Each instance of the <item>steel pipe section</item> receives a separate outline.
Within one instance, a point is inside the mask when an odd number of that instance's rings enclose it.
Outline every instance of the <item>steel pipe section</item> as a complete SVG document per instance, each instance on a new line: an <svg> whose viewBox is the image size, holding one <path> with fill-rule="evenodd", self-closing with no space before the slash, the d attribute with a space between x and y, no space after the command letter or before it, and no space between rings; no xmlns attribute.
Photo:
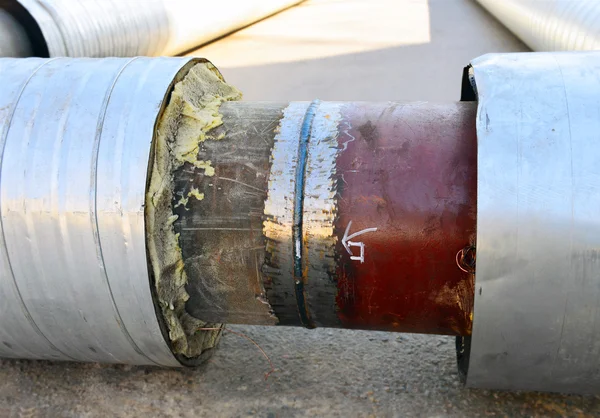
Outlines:
<svg viewBox="0 0 600 418"><path fill-rule="evenodd" d="M37 56L44 57L122 57L175 55L227 34L300 2L302 0L230 0L218 2L203 0L146 0L142 2L135 0L0 0L0 7L13 16L27 31ZM28 51L19 49L7 51L2 56L29 56Z"/></svg>
<svg viewBox="0 0 600 418"><path fill-rule="evenodd" d="M147 265L144 219L144 206L149 155L157 119L175 78L195 62L187 58L75 60L62 58L49 60L35 59L0 59L0 151L0 356L6 357L172 366L179 366L164 336L155 310Z"/></svg>
<svg viewBox="0 0 600 418"><path fill-rule="evenodd" d="M478 156L477 259L474 323L467 379L468 386L502 389L592 393L600 392L600 257L600 224L598 214L600 203L600 148L598 142L600 127L600 53L531 53L527 54L486 55L473 61L470 72L479 100L477 118Z"/></svg>
<svg viewBox="0 0 600 418"><path fill-rule="evenodd" d="M112 56L123 57L143 55L160 55L168 39L169 23L162 0L145 0L142 8L137 1L55 0L12 0L3 2L2 6L10 10L16 10L16 18L29 20L24 27L34 36L41 31L41 37L36 35L37 49L47 52L41 57L103 57Z"/></svg>
<svg viewBox="0 0 600 418"><path fill-rule="evenodd" d="M596 0L476 0L533 50L538 51L559 51L596 50L600 49L600 3Z"/></svg>
<svg viewBox="0 0 600 418"><path fill-rule="evenodd" d="M456 335L470 335L473 303L473 275L460 269L455 256L475 243L476 163L475 105L468 103L435 104L318 102L280 103L224 103L220 108L224 123L211 134L221 140L204 142L198 158L212 166L208 176L204 164L197 168L188 163L175 174L178 195L186 196L192 186L203 196L201 200L191 198L186 207L176 208L176 227L189 280L187 310L192 316L211 322L355 328Z"/></svg>

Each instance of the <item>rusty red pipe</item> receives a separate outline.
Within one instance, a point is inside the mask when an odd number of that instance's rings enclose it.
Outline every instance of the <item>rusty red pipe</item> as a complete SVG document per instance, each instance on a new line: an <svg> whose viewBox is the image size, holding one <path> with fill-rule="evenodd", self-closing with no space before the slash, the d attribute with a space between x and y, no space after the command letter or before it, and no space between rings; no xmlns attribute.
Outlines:
<svg viewBox="0 0 600 418"><path fill-rule="evenodd" d="M356 263L338 246L339 261L337 267L339 315L345 327L443 334L467 335L471 329L474 290L473 276L457 267L456 256L461 249L474 244L476 227L476 139L474 106L462 104L442 105L358 104L347 108L345 115L355 128L339 136L342 142L349 134L356 138L339 157L337 163L338 170L345 173L336 222L337 237L341 240L345 225L352 221L354 230L360 230L377 224L378 232L368 237L368 256L364 263Z"/></svg>
<svg viewBox="0 0 600 418"><path fill-rule="evenodd" d="M226 103L221 108L224 124L214 133L225 138L205 143L199 158L211 162L216 172L213 177L189 165L176 172L176 184L184 190L191 182L206 198L191 202L187 210L175 209L180 216L175 226L181 236L180 241L190 283L187 288L191 296L186 307L191 315L212 322L321 326L452 335L471 334L474 292L472 275L461 256L474 245L476 226L476 157L475 104L465 103L435 104L424 103L314 103Z"/></svg>

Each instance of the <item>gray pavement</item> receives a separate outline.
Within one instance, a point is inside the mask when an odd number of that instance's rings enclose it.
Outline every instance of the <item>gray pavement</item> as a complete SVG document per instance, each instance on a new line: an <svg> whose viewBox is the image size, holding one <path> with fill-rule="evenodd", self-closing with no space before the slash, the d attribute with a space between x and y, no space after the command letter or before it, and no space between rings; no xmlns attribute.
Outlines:
<svg viewBox="0 0 600 418"><path fill-rule="evenodd" d="M271 358L276 370L265 382L264 376L270 365L255 346L234 334L226 334L216 355L203 368L192 370L164 370L156 368L0 360L0 416L97 416L234 417L241 416L282 417L307 416L376 417L600 416L600 398L532 393L511 393L464 389L456 373L453 338L445 337L324 329L313 331L300 329L233 326L257 342ZM462 67L472 58L487 52L523 51L527 48L471 0L311 0L301 5L194 52L214 61L230 82L242 89L247 100L370 100L451 101L459 98Z"/></svg>

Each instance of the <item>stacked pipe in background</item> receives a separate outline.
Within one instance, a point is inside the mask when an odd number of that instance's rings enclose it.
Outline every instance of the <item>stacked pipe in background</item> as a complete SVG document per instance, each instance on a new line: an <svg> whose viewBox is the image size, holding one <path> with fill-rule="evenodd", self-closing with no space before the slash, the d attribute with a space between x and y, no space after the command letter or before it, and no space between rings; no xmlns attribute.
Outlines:
<svg viewBox="0 0 600 418"><path fill-rule="evenodd" d="M146 0L142 2L133 0L0 0L0 31L1 36L0 56L25 57L29 56L54 57L161 56L178 54L232 32L298 3L302 0L223 0L218 2L183 0Z"/></svg>
<svg viewBox="0 0 600 418"><path fill-rule="evenodd" d="M559 51L600 50L600 2L595 0L476 0L534 51Z"/></svg>

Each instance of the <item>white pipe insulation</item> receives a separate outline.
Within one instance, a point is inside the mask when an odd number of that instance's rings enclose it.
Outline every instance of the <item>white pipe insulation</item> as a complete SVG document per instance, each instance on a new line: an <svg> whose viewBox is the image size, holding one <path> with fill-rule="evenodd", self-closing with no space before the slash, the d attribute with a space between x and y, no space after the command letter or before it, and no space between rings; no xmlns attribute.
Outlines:
<svg viewBox="0 0 600 418"><path fill-rule="evenodd" d="M476 0L534 51L565 51L600 50L600 1L596 0Z"/></svg>
<svg viewBox="0 0 600 418"><path fill-rule="evenodd" d="M299 0L222 0L218 2L201 0L0 0L0 12L12 17L14 24L9 27L0 21L0 33L5 33L4 27L11 29L11 37L5 36L0 37L0 56L23 57L34 55L45 57L97 57L162 56L179 54L239 29L303 1ZM33 53L27 48L27 42L33 43ZM24 30L30 38L19 36ZM15 47L14 37L19 41Z"/></svg>

